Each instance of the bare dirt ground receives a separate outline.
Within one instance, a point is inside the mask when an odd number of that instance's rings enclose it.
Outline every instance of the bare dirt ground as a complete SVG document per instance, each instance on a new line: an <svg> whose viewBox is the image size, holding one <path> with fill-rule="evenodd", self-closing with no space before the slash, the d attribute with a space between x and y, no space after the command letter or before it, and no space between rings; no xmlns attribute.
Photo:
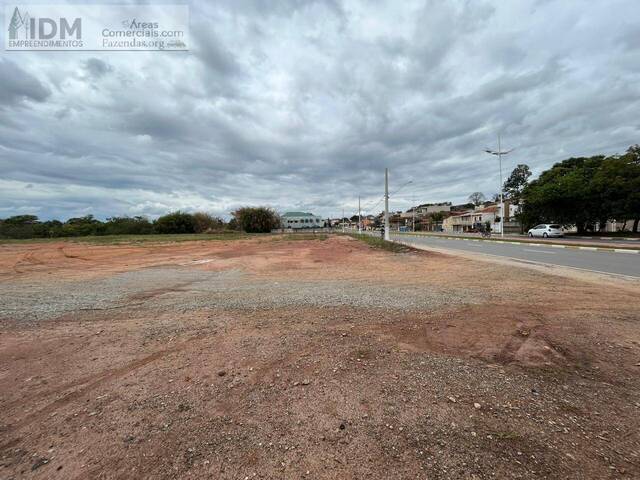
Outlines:
<svg viewBox="0 0 640 480"><path fill-rule="evenodd" d="M640 286L609 280L606 285L521 268L426 252L388 253L347 237L292 241L268 237L247 240L112 246L54 243L0 245L0 478L213 478L220 479L325 478L329 479L640 478Z"/></svg>

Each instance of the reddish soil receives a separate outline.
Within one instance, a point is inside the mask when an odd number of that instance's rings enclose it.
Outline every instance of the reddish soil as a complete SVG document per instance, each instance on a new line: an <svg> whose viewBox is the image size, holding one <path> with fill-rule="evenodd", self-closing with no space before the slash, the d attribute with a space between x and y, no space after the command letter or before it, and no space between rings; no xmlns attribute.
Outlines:
<svg viewBox="0 0 640 480"><path fill-rule="evenodd" d="M103 246L64 242L1 245L0 250L0 355L0 478L207 478L226 479L263 478L373 478L481 479L486 478L640 478L640 286L610 279L603 283L427 252L387 253L346 237L291 241L267 237L251 240ZM230 308L201 308L180 299L205 288L197 280L145 286L113 308L77 309L49 318L18 318L2 307L6 293L20 287L25 291L87 285L94 280L116 281L126 272L164 272L167 267L197 273L240 272L250 285L246 305ZM417 308L362 306L354 292L359 284L365 292L369 285L470 294L462 301ZM260 286L285 282L344 286L344 299L337 305L301 306L271 298L262 305Z"/></svg>

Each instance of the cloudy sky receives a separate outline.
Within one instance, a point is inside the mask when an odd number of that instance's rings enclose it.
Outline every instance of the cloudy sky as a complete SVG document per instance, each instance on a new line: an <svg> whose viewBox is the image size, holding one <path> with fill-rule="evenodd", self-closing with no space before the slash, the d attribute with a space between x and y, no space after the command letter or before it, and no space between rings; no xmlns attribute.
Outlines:
<svg viewBox="0 0 640 480"><path fill-rule="evenodd" d="M93 214L101 219L113 215L159 215L175 209L207 211L226 216L239 205L269 205L281 210L305 210L326 216L355 211L360 194L364 209L380 209L385 165L390 169L391 192L413 180L390 199L392 209L407 209L413 202L462 201L478 189L489 196L499 190L498 162L481 150L495 146L497 134L501 132L505 148L516 148L504 161L506 174L518 163L527 163L536 174L568 156L618 153L640 140L640 5L637 0L390 1L217 0L190 3L190 52L0 52L0 218L29 212L46 219Z"/></svg>

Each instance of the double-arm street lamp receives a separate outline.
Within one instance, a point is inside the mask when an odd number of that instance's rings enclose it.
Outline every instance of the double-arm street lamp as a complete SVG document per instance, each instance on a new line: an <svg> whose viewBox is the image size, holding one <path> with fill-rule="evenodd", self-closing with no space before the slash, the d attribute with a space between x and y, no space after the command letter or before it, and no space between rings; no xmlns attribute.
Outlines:
<svg viewBox="0 0 640 480"><path fill-rule="evenodd" d="M501 150L501 139L499 134L498 136L498 150L496 151L489 149L488 148L484 150L487 153L498 156L499 161L500 177L500 218L500 231L502 238L504 235L504 223L505 217L503 195L502 165L502 155L505 155L513 151L513 149L504 151Z"/></svg>

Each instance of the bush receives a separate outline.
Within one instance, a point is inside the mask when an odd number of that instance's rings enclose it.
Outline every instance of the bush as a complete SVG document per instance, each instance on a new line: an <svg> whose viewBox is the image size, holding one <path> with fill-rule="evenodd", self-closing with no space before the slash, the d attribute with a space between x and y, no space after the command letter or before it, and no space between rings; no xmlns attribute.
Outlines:
<svg viewBox="0 0 640 480"><path fill-rule="evenodd" d="M0 221L0 237L7 238L32 238L38 234L42 234L42 228L37 216L31 215L18 215Z"/></svg>
<svg viewBox="0 0 640 480"><path fill-rule="evenodd" d="M87 216L68 219L61 227L59 231L61 236L70 237L79 236L100 235L104 235L104 224L92 216L94 215L85 215Z"/></svg>
<svg viewBox="0 0 640 480"><path fill-rule="evenodd" d="M192 215L181 211L177 211L160 217L154 222L154 228L157 233L165 234L186 233L195 233L196 223Z"/></svg>
<svg viewBox="0 0 640 480"><path fill-rule="evenodd" d="M130 234L141 235L153 233L153 225L147 218L142 216L130 217L124 216L126 217L114 217L108 218L105 224L105 235L117 235Z"/></svg>
<svg viewBox="0 0 640 480"><path fill-rule="evenodd" d="M279 228L281 224L279 215L272 209L267 207L243 207L233 212L233 215L235 222L240 229L248 233L269 233L271 230Z"/></svg>
<svg viewBox="0 0 640 480"><path fill-rule="evenodd" d="M214 217L207 213L203 212L197 212L193 214L195 226L195 233L203 233L211 231L221 230L224 228L224 224L223 220L217 217Z"/></svg>

